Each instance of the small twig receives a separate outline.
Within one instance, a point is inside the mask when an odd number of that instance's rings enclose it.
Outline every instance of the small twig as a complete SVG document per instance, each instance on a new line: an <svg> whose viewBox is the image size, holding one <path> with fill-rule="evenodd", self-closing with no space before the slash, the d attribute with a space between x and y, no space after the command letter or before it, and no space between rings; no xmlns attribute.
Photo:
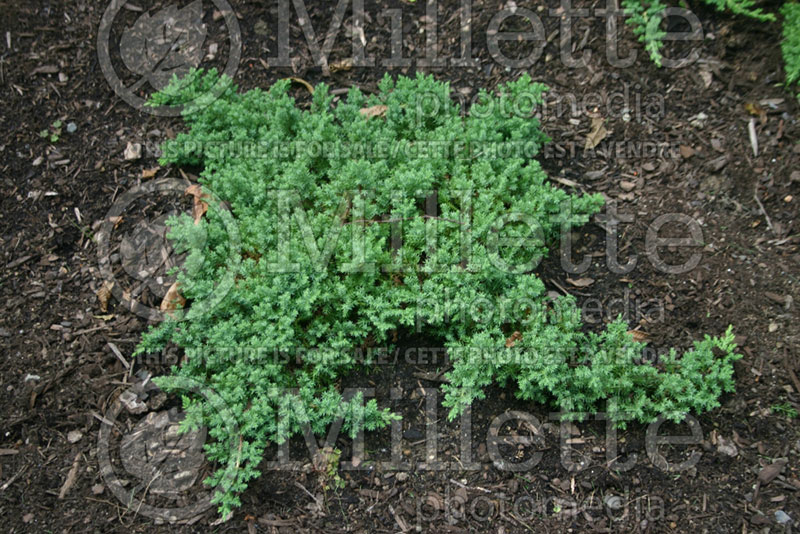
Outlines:
<svg viewBox="0 0 800 534"><path fill-rule="evenodd" d="M409 525L405 521L402 517L397 514L394 509L390 504L389 506L389 510L393 516L397 524L400 528L402 532L408 532L410 529Z"/></svg>
<svg viewBox="0 0 800 534"><path fill-rule="evenodd" d="M112 421L104 417L98 413L93 411L92 410L91 415L97 419L102 423L112 427L116 428L116 424Z"/></svg>
<svg viewBox="0 0 800 534"><path fill-rule="evenodd" d="M365 223L392 223L415 220L415 218L400 218L396 219L379 220L367 219L362 219L345 222L342 224ZM462 225L463 223L459 221L428 215L421 215L420 217L424 219L430 219L443 221L457 224Z"/></svg>
<svg viewBox="0 0 800 534"><path fill-rule="evenodd" d="M785 346L784 351L784 365L792 381L794 386L797 393L800 393L800 380L796 374L793 365L791 365L788 355L788 350Z"/></svg>
<svg viewBox="0 0 800 534"><path fill-rule="evenodd" d="M758 141L756 132L755 127L755 120L751 118L748 124L748 129L749 137L754 156L754 157L758 157Z"/></svg>
<svg viewBox="0 0 800 534"><path fill-rule="evenodd" d="M0 492L4 491L17 479L26 471L29 465L26 464L14 475L6 482L0 487Z"/></svg>
<svg viewBox="0 0 800 534"><path fill-rule="evenodd" d="M552 279L550 279L551 282L566 295L570 295L569 291L559 284L556 280Z"/></svg>
<svg viewBox="0 0 800 534"><path fill-rule="evenodd" d="M127 361L123 356L121 352L115 344L111 342L107 342L107 344L112 351L115 355L120 361L126 369L130 369L130 365Z"/></svg>
<svg viewBox="0 0 800 534"><path fill-rule="evenodd" d="M460 482L453 479L448 480L454 484L462 488L467 490L471 490L480 491L491 495L492 491L484 488L478 487L474 487L468 486Z"/></svg>
<svg viewBox="0 0 800 534"><path fill-rule="evenodd" d="M753 194L754 199L758 205L762 214L764 215L765 219L770 230L774 232L774 228L768 215L763 205L758 197L758 182L756 182L754 189L754 196Z"/></svg>
<svg viewBox="0 0 800 534"><path fill-rule="evenodd" d="M317 498L308 490L301 484L295 480L294 485L296 486L303 490L317 505L322 511L323 507L323 506Z"/></svg>

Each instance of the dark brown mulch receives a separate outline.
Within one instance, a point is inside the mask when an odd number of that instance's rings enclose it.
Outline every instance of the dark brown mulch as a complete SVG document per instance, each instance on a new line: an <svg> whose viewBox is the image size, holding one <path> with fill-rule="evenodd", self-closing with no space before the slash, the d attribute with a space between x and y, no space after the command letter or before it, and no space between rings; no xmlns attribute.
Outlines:
<svg viewBox="0 0 800 534"><path fill-rule="evenodd" d="M797 305L800 262L797 205L800 199L798 104L783 87L778 24L756 24L697 8L707 38L698 44L699 61L681 70L656 69L625 27L619 54L639 53L632 67L616 68L607 63L601 19L577 19L573 35L592 55L586 67L568 68L558 57L558 18L543 16L549 41L530 75L552 87L543 123L554 143L543 153L543 165L554 179L587 192L602 192L633 220L617 227L620 262L636 257L635 269L617 274L606 264L607 221L596 220L577 233L577 254L593 254L594 262L580 277L594 280L586 288L573 285L555 257L544 262L540 274L552 290L575 293L581 304L623 313L646 334L653 349L685 348L705 333L720 333L733 323L745 358L737 365L737 393L724 397L722 407L700 417L702 444L662 446L662 453L673 463L701 454L694 468L670 474L646 458L644 426L634 425L619 433L620 455L639 455L633 468L624 472L607 467L603 422L582 423L570 429L571 460L583 459L583 468L570 473L561 458L558 422L550 420L547 408L518 403L511 389L492 388L472 410L472 456L479 469L426 470L425 394L434 394L440 361L378 366L365 383L355 377L346 385L375 387L380 402L389 405L389 387L402 388L403 396L392 406L403 415L401 454L414 468L401 474L381 467L392 455L389 429L366 436L366 451L374 468L341 472L346 485L315 503L319 480L311 474L265 470L242 497L243 507L216 531L392 532L411 529L440 532L717 532L790 531L775 522L778 510L800 522L798 462L800 439L796 422L771 409L778 404L800 409L799 385L789 370L798 365ZM192 525L154 526L152 520L129 510L108 490L97 462L99 422L131 377L111 345L127 359L147 323L112 299L104 311L96 295L102 284L93 236L115 198L141 181L142 171L158 167L150 148L182 127L178 121L142 113L116 97L102 74L96 50L97 31L106 3L37 1L0 3L0 115L5 132L0 143L0 219L3 271L0 293L4 305L0 334L3 344L0 455L0 516L7 532L208 531L216 516L210 509ZM381 67L332 69L330 75L314 63L293 10L290 22L292 68L273 68L263 60L277 52L277 3L234 2L242 35L242 58L235 79L243 89L266 86L287 75L341 89L353 86L373 90L385 71ZM466 99L520 74L491 60L485 39L490 19L506 5L492 1L473 6L473 54L480 62L476 68L423 68L425 3L387 2L367 5L367 54L388 59L390 19L377 16L388 6L402 10L404 49L412 64L389 73L433 72ZM647 228L659 215L681 213L701 223L703 243L700 265L685 274L662 274L646 252ZM543 453L537 467L516 474L491 467L485 439L492 419L510 409L527 411L547 426L531 447L499 449L505 458ZM582 149L592 117L558 109L557 97L572 94L581 102L629 93L597 107L611 134L591 153ZM439 459L454 465L464 459L460 421L446 422L445 409L435 403ZM449 58L459 54L459 2L440 2L438 21L439 56ZM333 4L306 1L313 25L321 36L333 16ZM778 458L789 459L783 473L755 490L759 472ZM343 30L334 43L331 64L349 57L352 47ZM436 343L410 334L400 344L402 355ZM141 217L154 219L174 208L164 203L139 206ZM123 156L129 142L144 145L142 158L128 161ZM678 264L687 258L685 250L661 250L665 261ZM64 122L57 141L39 135L57 120ZM752 118L761 147L754 157L747 131ZM136 362L136 371L166 372L164 364ZM162 295L145 287L142 300L156 305ZM135 5L122 14L129 25L140 15ZM528 52L524 44L508 43L507 54ZM175 169L159 169L156 176L179 176ZM653 146L670 146L669 154L652 154ZM506 424L500 434L527 430ZM346 459L351 449L348 440L339 441ZM130 415L125 422L136 423L145 415ZM685 424L672 432L689 433Z"/></svg>

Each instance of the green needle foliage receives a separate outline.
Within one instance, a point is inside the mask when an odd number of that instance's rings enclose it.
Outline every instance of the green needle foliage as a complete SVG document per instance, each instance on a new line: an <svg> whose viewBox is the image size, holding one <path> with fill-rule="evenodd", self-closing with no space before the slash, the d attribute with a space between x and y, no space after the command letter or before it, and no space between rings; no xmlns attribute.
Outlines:
<svg viewBox="0 0 800 534"><path fill-rule="evenodd" d="M782 30L783 38L781 44L781 49L785 64L786 74L786 82L787 86L792 84L800 80L800 3L791 2L783 5L781 12L784 18Z"/></svg>
<svg viewBox="0 0 800 534"><path fill-rule="evenodd" d="M738 358L730 328L722 338L706 338L680 357L673 351L658 364L642 359L642 344L634 341L620 318L600 334L584 333L575 301L570 296L549 300L543 281L533 273L539 259L573 227L585 223L604 204L601 195L573 196L551 185L535 157L546 138L533 114L546 88L526 76L500 87L498 95L483 92L465 117L450 99L448 85L427 77L383 79L376 95L366 96L355 88L336 106L325 84L316 87L309 109L301 110L287 93L289 80L241 94L232 85L214 102L195 99L219 80L215 71L194 71L152 98L154 106L191 103L183 115L191 129L164 144L161 164L202 166L200 181L208 195L208 211L197 223L186 215L172 219L170 237L188 257L179 275L180 289L191 306L148 331L137 353L155 352L171 341L183 349L187 357L172 373L213 389L228 407L241 434L231 445L230 424L206 400L186 398L187 426L206 424L214 440L205 447L209 459L235 468L232 476L222 468L206 482L217 487L216 499L224 516L240 503L237 496L255 475L266 446L309 431L319 435L338 419L351 434L387 425L395 416L359 393L346 399L336 384L344 374L370 370L370 347L391 347L396 332L418 328L446 345L453 366L444 389L450 418L456 417L493 383L516 383L519 398L551 403L571 417L603 409L621 427L629 420L650 421L662 413L679 422L687 412L714 409L722 392L733 390L732 362ZM199 306L232 270L236 276L217 306Z"/></svg>
<svg viewBox="0 0 800 534"><path fill-rule="evenodd" d="M651 59L658 67L662 66L662 57L661 50L666 33L661 27L663 13L667 6L658 0L647 1L639 0L622 0L621 5L630 17L625 21L632 26L634 35L645 45L645 50L649 55Z"/></svg>
<svg viewBox="0 0 800 534"><path fill-rule="evenodd" d="M632 26L634 35L645 45L645 49L651 59L658 67L662 66L662 55L663 39L667 34L662 28L662 22L664 18L664 11L668 7L660 0L622 0L621 4L628 16L626 23ZM704 0L706 4L711 5L719 11L752 18L763 22L776 20L772 13L766 13L760 8L754 7L756 0Z"/></svg>

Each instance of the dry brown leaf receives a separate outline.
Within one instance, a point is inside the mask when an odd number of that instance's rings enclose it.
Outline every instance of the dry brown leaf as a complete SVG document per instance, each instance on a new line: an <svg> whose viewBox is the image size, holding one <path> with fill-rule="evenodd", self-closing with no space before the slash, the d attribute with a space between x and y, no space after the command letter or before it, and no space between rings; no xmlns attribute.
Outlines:
<svg viewBox="0 0 800 534"><path fill-rule="evenodd" d="M691 147L687 145L680 145L679 150L681 156L685 159L687 159L691 157L695 154L695 150Z"/></svg>
<svg viewBox="0 0 800 534"><path fill-rule="evenodd" d="M179 292L179 284L176 280L170 287L164 297L160 305L160 310L170 315L175 310L182 307L186 301L184 297Z"/></svg>
<svg viewBox="0 0 800 534"><path fill-rule="evenodd" d="M142 170L142 179L148 179L153 178L156 174L160 167L154 167L156 168L146 169Z"/></svg>
<svg viewBox="0 0 800 534"><path fill-rule="evenodd" d="M331 63L329 65L330 72L345 71L351 70L353 66L353 62L352 58L345 58L345 59Z"/></svg>
<svg viewBox="0 0 800 534"><path fill-rule="evenodd" d="M592 130L586 139L585 150L592 150L602 142L607 136L609 132L605 129L605 120L601 117L592 117Z"/></svg>
<svg viewBox="0 0 800 534"><path fill-rule="evenodd" d="M575 181L564 178L562 178L555 176L551 176L550 178L558 183L559 183L568 187L578 188L579 184Z"/></svg>
<svg viewBox="0 0 800 534"><path fill-rule="evenodd" d="M185 194L193 196L194 200L192 213L195 224L198 224L202 217L207 212L208 206L207 202L204 201L205 198L210 198L208 194L202 192L201 186L198 184L192 184L185 190Z"/></svg>
<svg viewBox="0 0 800 534"><path fill-rule="evenodd" d="M304 86L309 92L309 93L313 95L314 91L314 89L312 85L308 82L301 78L297 77L289 77L288 79L292 81L300 84Z"/></svg>
<svg viewBox="0 0 800 534"><path fill-rule="evenodd" d="M763 113L765 113L763 109L758 103L754 102L748 102L743 105L748 114L759 117Z"/></svg>
<svg viewBox="0 0 800 534"><path fill-rule="evenodd" d="M100 308L103 312L107 312L108 302L112 294L113 283L107 280L103 282L101 287L96 291L96 295L100 304Z"/></svg>
<svg viewBox="0 0 800 534"><path fill-rule="evenodd" d="M632 336L634 341L637 342L643 342L647 340L649 336L647 333L637 330L629 330L627 333Z"/></svg>
<svg viewBox="0 0 800 534"><path fill-rule="evenodd" d="M506 340L505 345L508 349L514 347L517 342L522 340L522 334L518 331L516 331Z"/></svg>
<svg viewBox="0 0 800 534"><path fill-rule="evenodd" d="M581 278L577 279L567 278L567 282L576 287L583 288L592 285L595 281L594 279L586 277L587 278Z"/></svg>
<svg viewBox="0 0 800 534"><path fill-rule="evenodd" d="M388 108L386 105L377 105L361 109L360 114L368 119L374 117L384 116Z"/></svg>

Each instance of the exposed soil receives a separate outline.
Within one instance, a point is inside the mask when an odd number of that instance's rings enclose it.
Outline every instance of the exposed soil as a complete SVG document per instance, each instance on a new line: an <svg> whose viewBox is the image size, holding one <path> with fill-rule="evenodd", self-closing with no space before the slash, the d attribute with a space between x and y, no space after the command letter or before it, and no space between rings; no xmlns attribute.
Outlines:
<svg viewBox="0 0 800 534"><path fill-rule="evenodd" d="M377 366L370 375L350 378L343 386L374 387L379 402L403 415L398 453L410 470L387 469L392 447L390 428L365 436L366 469L340 470L345 487L322 494L315 473L265 469L242 496L243 505L228 522L209 527L218 518L213 507L187 524L159 524L127 507L108 490L98 463L98 431L112 404L141 371L164 375L170 362L140 360L125 368L147 322L112 297L104 310L97 293L102 286L95 240L97 227L120 194L144 181L166 177L192 179L192 173L158 167L153 148L183 127L179 120L142 113L116 96L101 71L95 44L105 2L32 0L27 2L0 1L0 116L6 132L0 140L0 220L2 251L1 385L0 516L7 532L104 532L108 531L391 532L417 529L428 532L788 532L800 522L798 464L800 426L774 406L800 410L797 309L800 298L800 230L797 219L800 190L800 130L797 101L783 88L778 25L736 19L693 5L707 38L694 44L700 59L682 69L657 69L626 27L621 30L620 57L636 51L639 58L627 69L608 65L602 18L576 19L574 43L592 54L586 66L569 68L558 58L558 16L542 16L549 42L529 73L552 88L542 122L552 141L541 160L552 178L565 187L603 193L633 220L615 228L621 264L636 257L634 269L616 273L606 263L608 217L577 231L574 255L592 254L592 265L582 274L565 273L557 257L546 259L539 272L551 290L577 295L590 329L626 311L631 326L646 334L652 350L685 349L705 334L720 334L732 323L744 358L737 364L736 393L724 396L721 408L698 417L702 441L660 446L660 453L672 465L700 455L692 469L669 472L647 457L642 424L619 432L620 462L638 456L631 470L607 463L604 421L566 426L570 462L562 461L558 421L551 419L547 407L520 403L509 389L493 388L473 408L470 447L462 447L462 421L448 422L438 402L433 421L426 420L426 394L435 396L444 364L438 352L426 364L418 356L437 343L408 332L401 340L397 364ZM374 90L386 68L345 66L353 46L344 28L333 43L330 74L314 63L294 10L290 19L291 67L271 67L266 59L278 50L278 3L232 1L241 29L242 57L235 79L242 89L267 86L288 75L340 89ZM387 69L393 75L421 70L447 80L464 100L521 74L490 59L485 33L494 14L508 5L488 0L472 7L472 54L479 67L424 67L426 3L382 2L366 6L366 54L389 59L390 17L379 17L386 7L402 9L404 56L411 58L409 67ZM646 247L648 225L665 214L681 214L701 223L702 246L694 249L662 248L657 251L668 265L683 263L696 251L703 256L688 273L668 274L657 268ZM535 467L516 472L493 467L485 438L492 420L510 409L528 412L544 425L528 445L500 443L500 455L513 464L543 455ZM441 58L457 57L460 40L460 2L439 2L437 47ZM179 196L134 204L119 232L134 232L136 219L153 220L192 204ZM313 26L321 37L336 9L332 2L305 1ZM592 151L582 150L592 125L590 112L607 119L608 136ZM781 475L755 489L760 471L780 457L789 460ZM436 453L447 469L428 469L427 430L439 430ZM164 287L140 287L139 301L157 307ZM499 435L532 435L530 428L515 419L499 428ZM591 107L574 114L557 106L565 94ZM121 10L119 28L132 24L142 13L135 6ZM310 465L302 440L296 441L292 459ZM524 42L500 47L508 55L530 53ZM209 40L219 39L220 22L208 14ZM662 427L661 434L689 435L686 424ZM129 142L143 145L141 158L125 159ZM757 157L753 152L747 126L752 119L759 144ZM147 415L124 413L118 422L133 426ZM662 236L686 236L685 228L666 224ZM217 59L202 63L221 66L229 48L221 40ZM351 458L352 441L339 438L342 460ZM672 58L688 52L687 44L667 46ZM593 9L606 5L579 0L578 7ZM295 95L307 102L307 91L298 83ZM391 401L390 388L401 388L400 400ZM154 13L163 5L137 2ZM177 405L177 399L167 398L159 409ZM126 69L113 50L115 69ZM478 468L463 467L470 455Z"/></svg>

